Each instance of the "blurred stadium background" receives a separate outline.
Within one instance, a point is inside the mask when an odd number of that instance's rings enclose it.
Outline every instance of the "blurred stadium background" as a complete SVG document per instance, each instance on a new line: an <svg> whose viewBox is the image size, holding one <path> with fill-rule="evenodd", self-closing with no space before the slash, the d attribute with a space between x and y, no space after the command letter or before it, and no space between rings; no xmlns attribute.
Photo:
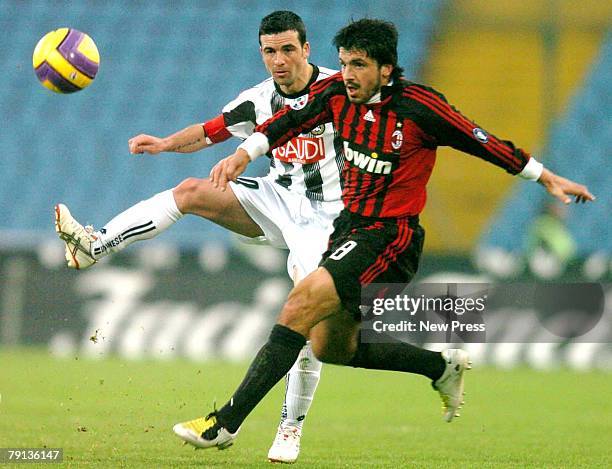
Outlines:
<svg viewBox="0 0 612 469"><path fill-rule="evenodd" d="M588 185L599 199L590 206L550 207L540 187L515 180L493 167L449 149L440 149L423 221L428 234L420 281L463 282L518 281L603 282L606 287L612 276L612 173L609 166L612 153L612 3L598 0L455 0L303 0L265 1L210 0L84 1L2 0L0 4L0 58L3 68L0 102L2 157L0 189L0 351L30 345L66 357L177 358L246 360L260 346L290 286L285 270L285 252L241 245L227 232L207 222L188 217L154 241L139 244L86 272L69 271L64 265L63 246L53 231L52 206L64 201L80 221L100 226L124 209L191 176L206 176L215 162L235 148L235 140L195 155L130 156L126 141L138 133L165 135L213 116L241 90L267 77L259 56L257 38L259 19L275 9L290 9L301 15L307 25L313 63L336 68L337 58L330 39L349 19L370 16L393 20L400 31L400 61L410 79L439 88L457 108L500 137L511 139L554 169ZM55 95L39 85L31 67L31 52L42 34L65 25L89 33L102 54L99 74L91 87L73 95ZM596 344L561 344L543 348L524 336L522 345L492 344L474 350L480 363L509 368L522 363L539 368L612 369L610 315ZM267 162L259 160L250 175L265 174Z"/></svg>
<svg viewBox="0 0 612 469"><path fill-rule="evenodd" d="M100 226L130 205L177 184L185 177L207 175L213 164L235 148L233 140L201 154L132 157L127 150L127 139L139 133L167 135L190 124L212 117L241 90L267 77L258 52L257 31L260 18L277 8L296 10L306 21L314 63L335 67L338 61L330 37L349 19L366 15L392 19L400 30L400 58L408 77L441 89L452 103L483 126L531 151L552 168L588 184L599 200L590 206L575 206L539 224L549 201L537 185L519 182L493 167L449 149L440 149L423 220L428 235L421 280L440 272L459 273L480 279L522 280L532 278L601 281L609 280L612 272L611 173L607 166L612 150L610 74L612 70L612 37L609 30L612 9L609 2L552 0L524 1L441 0L264 2L216 1L81 2L4 0L0 5L4 86L1 95L3 161L0 177L0 243L2 268L3 342L13 343L49 341L57 327L49 327L43 337L28 324L33 313L46 317L55 310L87 319L87 294L79 293L74 305L58 307L57 289L45 288L55 279L79 291L111 272L151 282L139 296L145 310L151 302L149 289L170 300L173 286L163 280L166 274L184 289L187 304L207 288L217 292L211 272L239 274L263 268L265 281L248 282L225 300L246 299L272 279L285 286L284 253L241 246L227 231L190 216L155 240L131 246L124 255L79 276L63 267L63 249L53 232L51 207L59 201L68 204L78 220ZM101 69L92 87L75 95L56 95L39 86L31 69L31 52L40 36L63 25L89 32L101 51ZM260 160L250 174L265 174L267 161ZM213 307L218 302L203 293L200 307ZM59 335L76 343L85 336ZM269 307L272 315L282 295Z"/></svg>
<svg viewBox="0 0 612 469"><path fill-rule="evenodd" d="M440 149L423 221L428 234L419 280L433 282L601 282L610 305L612 269L612 173L608 167L612 153L612 3L598 0L367 0L303 1L171 0L124 1L0 0L0 58L4 79L0 92L2 162L0 166L0 393L0 446L42 442L41 434L60 436L64 423L57 413L75 409L70 426L86 420L98 422L100 434L91 433L86 448L68 436L55 442L91 457L109 449L107 465L122 465L121 443L144 449L151 440L101 440L103 422L109 435L116 433L114 413L139 417L142 389L148 389L149 402L171 400L160 426L167 427L203 378L184 375L194 362L208 361L213 376L226 376L219 364L231 359L242 365L262 343L290 287L285 268L286 253L242 244L212 223L188 217L154 241L139 244L85 272L72 272L64 266L63 246L53 231L52 205L65 202L79 220L99 226L124 209L191 176L206 176L213 164L235 147L235 140L194 155L130 156L126 141L138 133L165 135L213 116L241 90L267 77L259 56L257 38L259 19L275 9L290 9L301 15L307 25L313 63L335 67L338 59L331 43L332 34L350 19L368 16L393 20L400 30L400 62L409 78L443 90L449 101L484 127L534 153L549 167L588 185L599 199L593 205L551 209L540 187L515 180L493 167L449 149ZM498 457L522 468L523 448L532 448L533 456L560 453L572 445L534 447L538 428L557 443L579 437L585 457L607 466L598 453L609 446L610 429L603 394L610 387L612 322L609 305L591 340L542 345L528 327L522 336L471 347L477 367L492 366L473 379L483 421L465 421L462 436L485 438L481 451L498 441L500 433L485 434L484 425L500 410L485 398L510 376L520 390L522 415L532 415L532 423L504 414L500 418L509 433ZM39 85L30 64L35 43L47 32L65 25L89 33L102 54L99 74L91 87L73 95L56 95ZM531 406L540 398L574 416L560 425L544 407ZM330 426L335 435L317 434L319 446L362 429ZM582 460L550 458L532 464L576 467ZM191 464L193 460L150 460L146 454L140 465ZM441 437L438 427L427 434L425 410L419 427L408 433ZM229 392L243 368L234 364L223 392ZM422 437L423 461L440 448ZM570 369L548 373L502 370L524 365L544 370ZM330 390L330 416L345 405ZM551 389L551 382L572 392L571 403ZM329 371L329 386L345 387L344 378ZM88 360L105 357L88 381ZM396 389L400 382L381 380L379 392ZM161 454L167 450L167 431L155 440ZM457 460L472 468L474 463L444 454L438 465ZM249 174L265 174L267 162L260 160ZM34 408L42 420L40 428L28 424ZM374 465L386 449L366 455ZM522 316L518 315L507 320L508 334ZM267 403L266 430L276 403ZM358 390L349 401L361 406ZM353 409L358 423L361 407Z"/></svg>

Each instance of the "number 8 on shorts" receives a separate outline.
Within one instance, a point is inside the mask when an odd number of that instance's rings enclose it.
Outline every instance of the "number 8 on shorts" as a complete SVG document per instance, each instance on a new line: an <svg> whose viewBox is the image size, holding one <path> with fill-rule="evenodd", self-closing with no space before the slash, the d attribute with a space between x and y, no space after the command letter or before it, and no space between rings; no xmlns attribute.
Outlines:
<svg viewBox="0 0 612 469"><path fill-rule="evenodd" d="M349 240L341 246L329 256L329 258L335 260L339 260L341 259L357 246L357 242L352 240Z"/></svg>

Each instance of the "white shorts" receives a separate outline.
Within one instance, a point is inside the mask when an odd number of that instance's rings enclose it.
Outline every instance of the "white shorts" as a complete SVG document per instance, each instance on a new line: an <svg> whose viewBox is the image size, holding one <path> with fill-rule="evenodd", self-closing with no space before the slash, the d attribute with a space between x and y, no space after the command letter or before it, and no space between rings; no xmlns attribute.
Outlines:
<svg viewBox="0 0 612 469"><path fill-rule="evenodd" d="M238 183L230 182L230 186L238 200L248 214L261 228L265 237L255 238L239 237L246 242L271 245L275 247L289 250L287 265L289 276L298 281L317 268L322 255L326 251L329 237L333 229L333 222L343 207L342 201L326 202L313 201L301 195L297 195L277 184L269 177L251 178L241 177Z"/></svg>

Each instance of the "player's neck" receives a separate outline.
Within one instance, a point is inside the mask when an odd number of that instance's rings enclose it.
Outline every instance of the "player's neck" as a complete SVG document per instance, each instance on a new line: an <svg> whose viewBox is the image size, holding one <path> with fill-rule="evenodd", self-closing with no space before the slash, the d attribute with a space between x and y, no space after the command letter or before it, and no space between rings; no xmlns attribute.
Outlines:
<svg viewBox="0 0 612 469"><path fill-rule="evenodd" d="M365 104L376 104L381 102L382 90L383 87L393 85L393 79L385 79L383 78L381 85L381 86L370 98Z"/></svg>
<svg viewBox="0 0 612 469"><path fill-rule="evenodd" d="M298 93L302 91L306 88L309 83L314 72L314 68L312 64L307 63L305 67L303 72L294 80L292 84L288 86L284 85L279 85L280 90L285 94L290 95Z"/></svg>

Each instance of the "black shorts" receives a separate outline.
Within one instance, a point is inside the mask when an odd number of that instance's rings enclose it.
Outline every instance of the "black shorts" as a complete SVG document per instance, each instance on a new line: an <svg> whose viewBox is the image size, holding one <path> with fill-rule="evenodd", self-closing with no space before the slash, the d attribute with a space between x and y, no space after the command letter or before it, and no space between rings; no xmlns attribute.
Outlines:
<svg viewBox="0 0 612 469"><path fill-rule="evenodd" d="M365 217L349 212L345 208L334 222L334 229L329 241L328 249L323 255L319 265L326 268L330 273L343 306L358 320L360 319L361 287L373 283L409 283L416 273L423 246L425 231L418 223L418 217L388 218L375 218Z"/></svg>

